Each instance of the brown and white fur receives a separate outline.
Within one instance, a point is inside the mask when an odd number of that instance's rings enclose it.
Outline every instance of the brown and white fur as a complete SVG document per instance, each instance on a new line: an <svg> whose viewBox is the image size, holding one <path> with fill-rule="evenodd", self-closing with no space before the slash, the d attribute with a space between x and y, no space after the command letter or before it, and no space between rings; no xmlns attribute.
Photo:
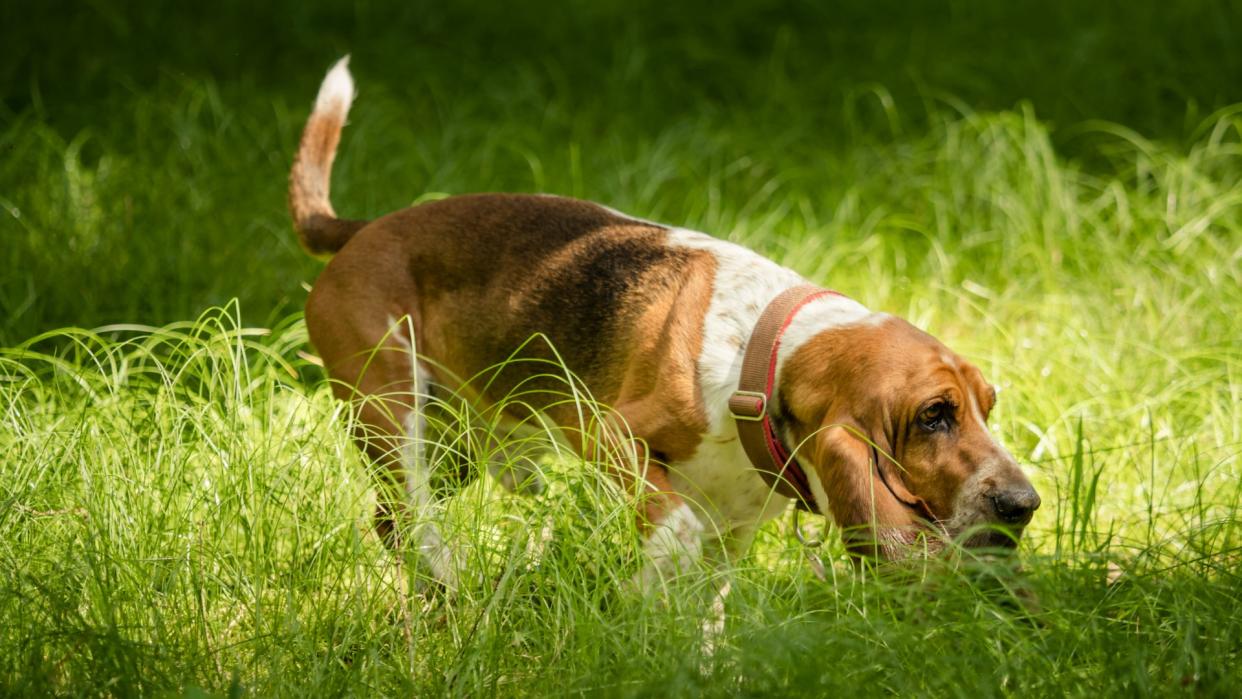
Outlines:
<svg viewBox="0 0 1242 699"><path fill-rule="evenodd" d="M522 362L510 364L481 391L458 381L494 366L539 333L548 341L526 344L526 356L563 361L597 401L612 407L614 436L633 437L634 462L609 468L622 484L644 495L638 512L650 560L637 582L646 586L706 555L722 563L747 549L760 525L785 511L790 501L771 491L746 458L725 403L737 385L745 345L762 310L781 291L805 282L798 274L740 246L699 233L635 219L594 203L552 196L503 194L462 195L414 206L368 222L338 219L328 199L330 169L355 89L344 59L327 74L306 127L290 178L290 208L303 246L314 255L334 254L307 299L306 323L340 398L355 404L357 444L404 486L404 496L380 501L376 528L395 546L401 531L440 583L453 587L459 562L433 517L437 498L422 447L424 396L438 387L465 391L480 404L494 403L513 389L544 386L546 367ZM996 395L974 366L900 318L873 312L845 297L827 295L800 309L779 344L777 387L770 409L786 443L794 446L811 482L819 511L837 522L854 552L896 559L927 531L964 538L967 545L1012 545L1040 501L1015 461L991 436L985 422ZM581 452L597 453L573 403L551 401L524 407L560 426L564 439ZM895 497L877 470L889 467L889 481L925 500L938 521L928 523ZM532 417L516 410L514 422ZM1001 531L974 530L990 523Z"/></svg>

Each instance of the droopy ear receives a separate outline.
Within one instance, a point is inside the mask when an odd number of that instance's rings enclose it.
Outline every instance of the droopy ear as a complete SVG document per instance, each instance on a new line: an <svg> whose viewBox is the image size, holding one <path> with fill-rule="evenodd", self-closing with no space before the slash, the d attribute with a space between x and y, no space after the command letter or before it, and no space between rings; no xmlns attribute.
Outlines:
<svg viewBox="0 0 1242 699"><path fill-rule="evenodd" d="M913 539L918 524L909 509L895 498L880 478L875 461L875 450L863 431L850 421L826 427L816 439L815 467L828 499L828 506L836 523L842 528L844 540L849 551L856 556L871 556L894 557L900 547L896 545Z"/></svg>

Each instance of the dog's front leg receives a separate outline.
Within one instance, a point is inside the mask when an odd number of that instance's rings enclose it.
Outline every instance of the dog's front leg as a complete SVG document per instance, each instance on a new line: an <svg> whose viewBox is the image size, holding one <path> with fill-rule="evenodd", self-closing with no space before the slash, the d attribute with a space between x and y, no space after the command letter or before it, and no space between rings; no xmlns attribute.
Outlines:
<svg viewBox="0 0 1242 699"><path fill-rule="evenodd" d="M703 537L706 530L699 518L683 497L673 490L669 479L667 466L652 457L644 441L635 440L630 443L634 450L628 459L611 459L611 470L624 489L637 497L639 530L643 538L643 561L640 569L631 581L632 586L647 595L665 586L673 578L697 565L703 554Z"/></svg>
<svg viewBox="0 0 1242 699"><path fill-rule="evenodd" d="M643 548L645 562L633 581L636 587L646 593L652 592L673 578L692 569L702 559L705 528L691 507L679 496L667 490L667 482L664 489L651 492L644 503L643 524L646 530Z"/></svg>

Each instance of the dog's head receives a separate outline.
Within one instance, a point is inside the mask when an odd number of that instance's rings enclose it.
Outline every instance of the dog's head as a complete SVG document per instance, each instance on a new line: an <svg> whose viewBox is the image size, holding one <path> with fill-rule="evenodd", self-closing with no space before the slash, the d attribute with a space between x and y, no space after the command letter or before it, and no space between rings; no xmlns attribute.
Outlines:
<svg viewBox="0 0 1242 699"><path fill-rule="evenodd" d="M996 390L985 381L980 371L934 338L899 318L884 316L878 321L819 333L794 351L781 373L781 395L790 441L804 466L818 477L831 514L843 531L852 553L900 559L922 532L937 530L971 547L1013 547L1041 500L1011 455L991 435L985 422L996 400Z"/></svg>

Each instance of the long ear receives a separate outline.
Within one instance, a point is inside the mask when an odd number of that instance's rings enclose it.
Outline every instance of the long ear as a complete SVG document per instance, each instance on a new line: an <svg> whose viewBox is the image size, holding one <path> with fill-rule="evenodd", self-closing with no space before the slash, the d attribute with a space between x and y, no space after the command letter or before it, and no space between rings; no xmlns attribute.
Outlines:
<svg viewBox="0 0 1242 699"><path fill-rule="evenodd" d="M879 476L887 490L898 500L926 519L930 522L938 521L927 502L922 498L912 493L906 485L904 473L905 469L898 463L887 449L873 449L872 456Z"/></svg>
<svg viewBox="0 0 1242 699"><path fill-rule="evenodd" d="M828 505L834 519L841 529L847 547L853 555L893 557L897 549L894 544L911 540L917 523L908 507L897 500L879 476L875 459L875 449L862 430L852 423L842 423L825 428L816 440L815 467L828 499Z"/></svg>

